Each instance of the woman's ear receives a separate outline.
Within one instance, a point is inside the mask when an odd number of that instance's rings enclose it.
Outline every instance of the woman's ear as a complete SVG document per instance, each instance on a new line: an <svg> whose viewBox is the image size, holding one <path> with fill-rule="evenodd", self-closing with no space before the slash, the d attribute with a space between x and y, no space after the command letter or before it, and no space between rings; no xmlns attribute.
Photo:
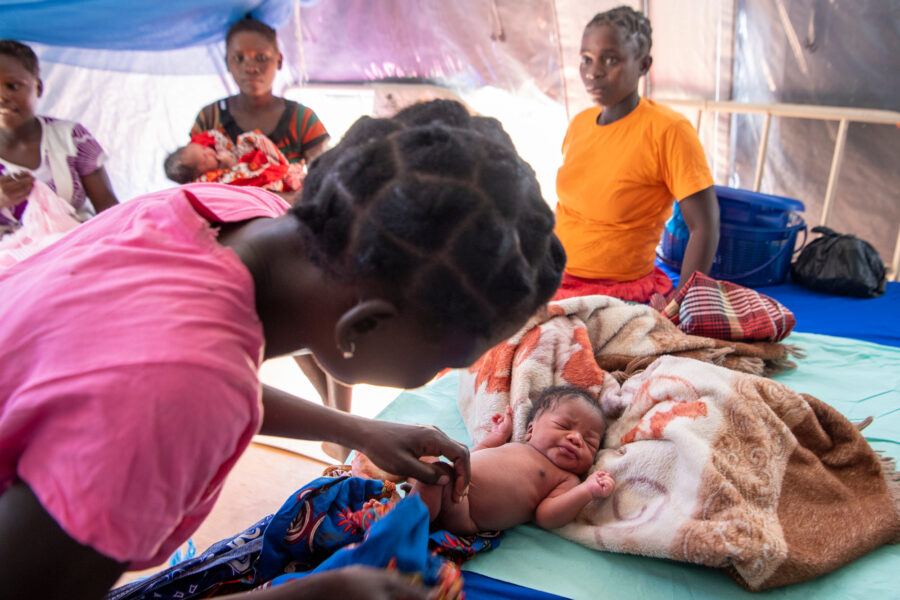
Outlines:
<svg viewBox="0 0 900 600"><path fill-rule="evenodd" d="M345 358L350 358L353 354L363 338L369 333L377 329L387 320L397 315L397 310L393 303L380 298L375 298L361 301L340 316L334 328L335 340L337 347L343 354Z"/></svg>
<svg viewBox="0 0 900 600"><path fill-rule="evenodd" d="M283 63L283 56L281 52L278 53L277 66L277 70L281 70Z"/></svg>
<svg viewBox="0 0 900 600"><path fill-rule="evenodd" d="M38 79L37 82L36 87L36 91L37 97L41 97L42 96L43 88L43 84L41 79Z"/></svg>
<svg viewBox="0 0 900 600"><path fill-rule="evenodd" d="M647 74L652 64L652 56L648 55L640 59L640 74L645 75Z"/></svg>

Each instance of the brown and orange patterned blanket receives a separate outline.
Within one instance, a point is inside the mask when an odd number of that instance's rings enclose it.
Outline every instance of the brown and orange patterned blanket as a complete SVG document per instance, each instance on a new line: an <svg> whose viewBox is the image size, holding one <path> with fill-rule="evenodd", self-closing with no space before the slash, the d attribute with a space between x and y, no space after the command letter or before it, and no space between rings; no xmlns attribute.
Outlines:
<svg viewBox="0 0 900 600"><path fill-rule="evenodd" d="M610 499L592 501L574 522L557 531L560 535L596 549L668 558L722 568L748 590L761 590L810 579L835 569L885 543L900 542L900 482L892 467L873 451L854 425L825 403L756 374L785 366L794 349L777 344L736 344L685 335L653 309L595 295L553 303L504 344L493 349L460 378L459 408L476 444L490 428L490 417L511 404L514 411L514 439L523 439L531 395L548 385L575 384L596 392L610 423L593 468L612 473L618 485Z"/></svg>

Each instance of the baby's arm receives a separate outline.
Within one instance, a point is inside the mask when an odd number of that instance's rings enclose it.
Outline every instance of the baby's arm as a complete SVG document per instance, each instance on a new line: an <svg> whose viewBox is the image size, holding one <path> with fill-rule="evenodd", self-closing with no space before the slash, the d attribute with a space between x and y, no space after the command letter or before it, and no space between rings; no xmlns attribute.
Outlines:
<svg viewBox="0 0 900 600"><path fill-rule="evenodd" d="M492 426L491 430L480 443L473 447L472 452L487 448L499 447L508 442L511 438L513 426L512 410L511 406L507 406L504 414L498 413L494 414L492 418Z"/></svg>
<svg viewBox="0 0 900 600"><path fill-rule="evenodd" d="M581 510L594 498L606 498L611 494L615 485L612 476L604 472L598 471L588 475L584 482L579 482L574 475L555 488L538 506L535 512L535 522L541 527L547 529L553 529L561 527L573 521Z"/></svg>

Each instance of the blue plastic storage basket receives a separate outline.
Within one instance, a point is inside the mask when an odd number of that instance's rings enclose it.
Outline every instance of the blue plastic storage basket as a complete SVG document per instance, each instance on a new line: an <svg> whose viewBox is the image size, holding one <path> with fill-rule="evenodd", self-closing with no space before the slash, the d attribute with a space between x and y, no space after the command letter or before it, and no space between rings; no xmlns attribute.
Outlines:
<svg viewBox="0 0 900 600"><path fill-rule="evenodd" d="M799 200L722 186L714 186L720 208L720 221L724 223L775 228L785 228L790 226L790 218L792 213L804 211L804 205Z"/></svg>
<svg viewBox="0 0 900 600"><path fill-rule="evenodd" d="M781 284L787 278L798 232L802 230L805 238L806 224L795 211L803 209L803 204L797 200L730 188L715 186L720 206L720 239L710 276L750 287ZM687 243L687 231L676 202L673 216L664 228L657 254L661 261L674 268L680 268Z"/></svg>

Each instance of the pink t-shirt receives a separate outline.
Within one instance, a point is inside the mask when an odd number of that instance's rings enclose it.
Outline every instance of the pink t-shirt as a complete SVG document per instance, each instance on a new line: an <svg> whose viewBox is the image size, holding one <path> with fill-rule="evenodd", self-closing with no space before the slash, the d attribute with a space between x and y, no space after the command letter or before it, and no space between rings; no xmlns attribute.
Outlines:
<svg viewBox="0 0 900 600"><path fill-rule="evenodd" d="M212 507L226 475L258 429L261 418L258 372L265 342L256 311L252 276L232 250L218 244L208 220L231 222L282 215L289 206L276 196L261 190L212 184L193 184L144 196L107 210L54 245L0 274L0 296L3 308L0 324L0 495L18 478L26 482L51 516L73 539L138 570L160 563L194 532Z"/></svg>

